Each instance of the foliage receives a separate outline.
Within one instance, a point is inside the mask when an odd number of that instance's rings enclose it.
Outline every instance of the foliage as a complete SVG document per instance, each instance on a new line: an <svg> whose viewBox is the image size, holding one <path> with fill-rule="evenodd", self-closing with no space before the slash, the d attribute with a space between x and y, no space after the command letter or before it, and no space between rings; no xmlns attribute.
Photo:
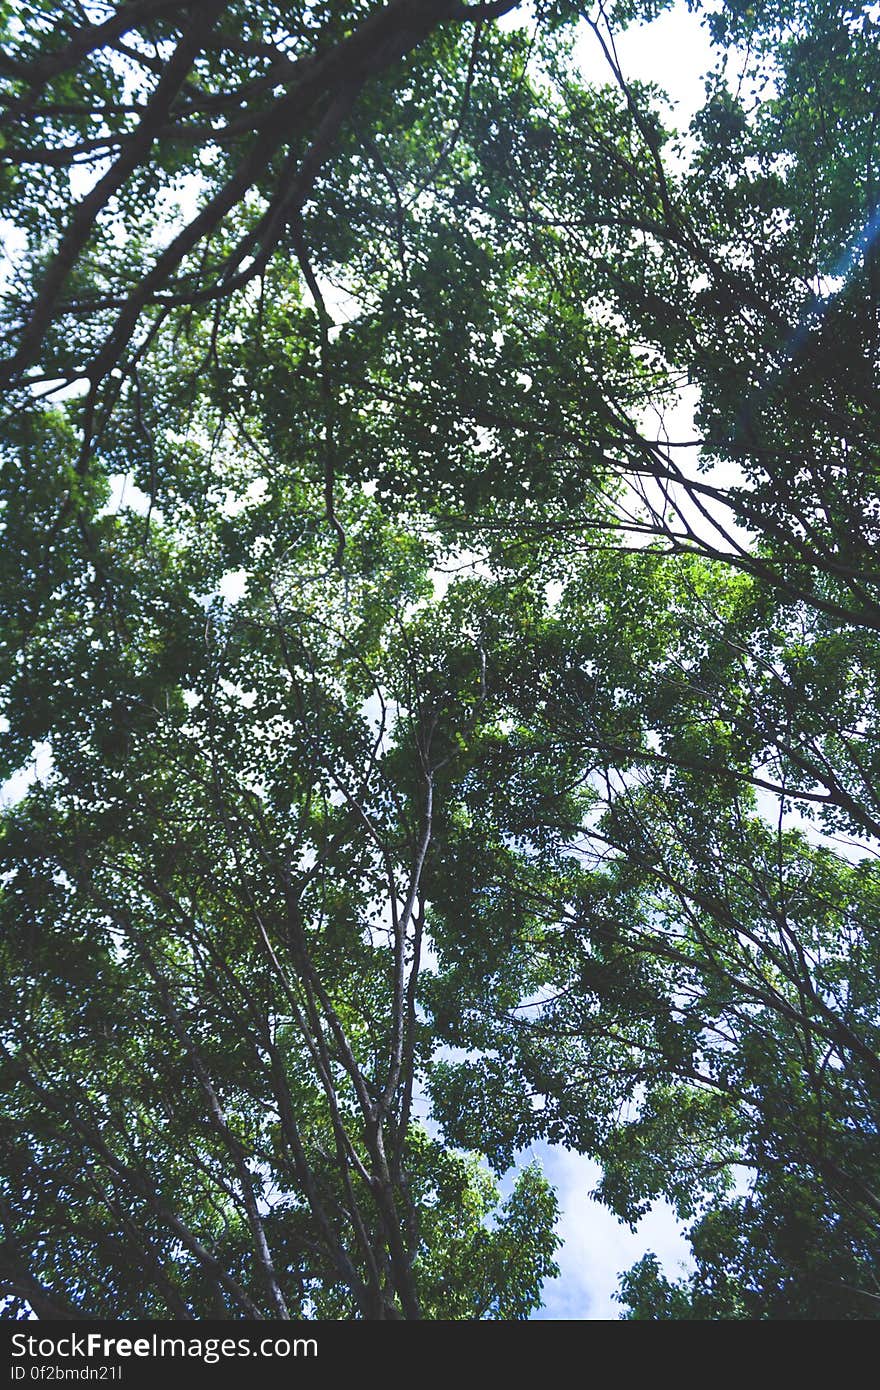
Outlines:
<svg viewBox="0 0 880 1390"><path fill-rule="evenodd" d="M2 304L7 392L2 436L4 776L15 778L2 819L2 1284L11 1316L526 1319L554 1269L556 1201L538 1168L523 1167L503 1202L496 1182L536 1140L561 1144L601 1162L600 1199L632 1225L661 1196L689 1223L695 1270L674 1284L649 1253L622 1281L621 1298L633 1319L875 1317L880 1205L877 843L880 838L877 133L878 48L871 10L800 0L706 10L719 61L686 139L672 132L660 90L626 80L612 34L659 7L539 4L523 26L509 4L278 5L137 0L120 7L6 5L0 210L18 230ZM576 45L586 37L606 50L606 86L579 77ZM657 429L688 393L697 402L692 438Z"/></svg>

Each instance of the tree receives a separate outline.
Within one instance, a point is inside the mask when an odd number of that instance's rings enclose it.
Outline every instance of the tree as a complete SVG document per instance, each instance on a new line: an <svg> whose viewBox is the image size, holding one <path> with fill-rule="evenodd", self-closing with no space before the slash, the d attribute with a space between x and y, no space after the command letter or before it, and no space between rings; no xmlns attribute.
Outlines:
<svg viewBox="0 0 880 1390"><path fill-rule="evenodd" d="M8 15L4 212L31 238L5 291L8 399L4 438L6 773L51 746L52 771L4 814L5 1183L1 1274L14 1316L528 1317L553 1266L555 1201L538 1171L526 1169L504 1205L493 1182L536 1137L564 1144L602 1163L601 1197L627 1222L665 1195L691 1225L697 1273L674 1286L647 1255L621 1287L633 1317L873 1317L878 1246L877 746L876 205L877 48L871 16L826 3L726 7L709 18L720 57L685 150L676 152L657 91L626 81L612 35L640 11L538 6L533 30L494 23L512 5L190 6L133 2L114 11L26 5ZM699 388L698 436L682 444L649 427L688 382ZM609 85L585 86L571 56L579 22L605 47ZM734 87L724 64L744 49L752 67ZM122 477L141 507L118 505ZM436 1130L415 1118L429 1099Z"/></svg>
<svg viewBox="0 0 880 1390"><path fill-rule="evenodd" d="M497 1197L487 1178L411 1122L415 1070L424 1050L415 997L424 915L423 866L432 838L436 779L450 754L437 746L422 667L405 663L395 713L395 747L388 748L384 691L405 604L423 589L419 548L365 506L348 517L348 549L360 551L357 586L317 559L311 536L268 557L264 585L232 612L195 598L223 547L202 524L153 527L144 547L141 518L102 516L94 522L98 542L118 567L97 586L71 581L31 638L18 692L31 691L29 734L53 738L52 785L33 792L7 818L5 1081L10 1102L5 1133L7 1286L19 1301L105 1316L418 1316L422 1302L436 1313L443 1286L458 1315L526 1315L552 1262L554 1205L543 1178L526 1171L490 1233L482 1222ZM108 610L102 596L125 575L125 600ZM287 479L275 501L296 521ZM61 648L69 685L53 683ZM378 731L363 709L370 699L379 702ZM236 539L253 526L244 512L236 520Z"/></svg>

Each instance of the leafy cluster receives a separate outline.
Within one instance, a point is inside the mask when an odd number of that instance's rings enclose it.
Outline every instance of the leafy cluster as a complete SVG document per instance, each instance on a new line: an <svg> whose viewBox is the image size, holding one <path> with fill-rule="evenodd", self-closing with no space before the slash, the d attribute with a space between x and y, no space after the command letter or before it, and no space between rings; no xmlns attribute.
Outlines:
<svg viewBox="0 0 880 1390"><path fill-rule="evenodd" d="M538 1167L522 1167L503 1201L497 1182L535 1141L557 1143L600 1162L599 1197L628 1224L665 1197L689 1227L695 1269L674 1284L650 1253L621 1280L629 1318L873 1318L880 1303L880 938L880 608L878 52L872 8L809 0L700 7L718 59L689 132L674 132L659 86L628 82L613 36L657 5L479 4L435 0L285 5L133 0L119 6L24 0L0 8L4 36L0 212L15 229L0 309L6 395L2 428L2 886L0 1283L10 1317L522 1319L536 1310L557 1249L555 1198ZM591 41L608 59L604 86L579 76L578 46Z"/></svg>

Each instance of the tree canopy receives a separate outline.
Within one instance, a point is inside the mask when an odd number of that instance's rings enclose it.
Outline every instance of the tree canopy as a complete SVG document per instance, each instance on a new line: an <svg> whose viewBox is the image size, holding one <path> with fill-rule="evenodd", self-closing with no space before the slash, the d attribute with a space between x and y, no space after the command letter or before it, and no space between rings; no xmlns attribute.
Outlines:
<svg viewBox="0 0 880 1390"><path fill-rule="evenodd" d="M694 1271L675 1283L650 1251L621 1281L621 1315L637 1319L865 1319L880 1311L880 567L880 192L880 48L876 7L822 0L688 1L714 43L704 102L686 131L677 130L663 84L630 80L614 39L664 4L409 0L277 4L270 0L8 0L0 5L0 209L8 250L0 300L2 407L2 812L0 1283L7 1317L429 1319L527 1319L555 1271L557 1200L528 1147L550 1141L601 1164L600 1200L631 1225L662 1197L688 1226ZM606 80L587 81L578 59L587 38L605 56Z"/></svg>

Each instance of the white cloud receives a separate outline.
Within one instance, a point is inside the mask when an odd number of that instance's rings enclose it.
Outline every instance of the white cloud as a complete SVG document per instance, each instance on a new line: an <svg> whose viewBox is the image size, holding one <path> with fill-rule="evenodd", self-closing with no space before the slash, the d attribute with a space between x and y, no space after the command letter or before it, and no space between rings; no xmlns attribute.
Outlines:
<svg viewBox="0 0 880 1390"><path fill-rule="evenodd" d="M615 52L625 79L654 83L666 91L674 106L674 124L683 131L705 100L704 76L716 63L709 36L700 15L689 12L685 4L678 3L649 23L633 25L625 31L614 31ZM612 70L594 33L584 26L575 51L584 78L599 85L615 82Z"/></svg>
<svg viewBox="0 0 880 1390"><path fill-rule="evenodd" d="M249 577L247 569L239 569L235 571L230 571L223 575L217 587L217 591L227 605L233 605L241 599L245 591Z"/></svg>
<svg viewBox="0 0 880 1390"><path fill-rule="evenodd" d="M649 1251L654 1252L668 1277L680 1277L684 1269L692 1267L688 1244L670 1207L665 1202L657 1203L632 1232L589 1194L600 1178L599 1165L570 1151L542 1144L534 1146L533 1155L540 1159L546 1175L556 1189L562 1213L557 1228L564 1243L557 1256L561 1276L544 1286L544 1306L536 1317L546 1320L617 1320L621 1315L621 1306L613 1300L620 1275Z"/></svg>
<svg viewBox="0 0 880 1390"><path fill-rule="evenodd" d="M33 745L31 758L27 764L14 773L0 785L0 807L5 808L13 806L25 796L31 786L38 782L44 782L51 773L53 765L53 756L51 744L47 741L40 741Z"/></svg>

